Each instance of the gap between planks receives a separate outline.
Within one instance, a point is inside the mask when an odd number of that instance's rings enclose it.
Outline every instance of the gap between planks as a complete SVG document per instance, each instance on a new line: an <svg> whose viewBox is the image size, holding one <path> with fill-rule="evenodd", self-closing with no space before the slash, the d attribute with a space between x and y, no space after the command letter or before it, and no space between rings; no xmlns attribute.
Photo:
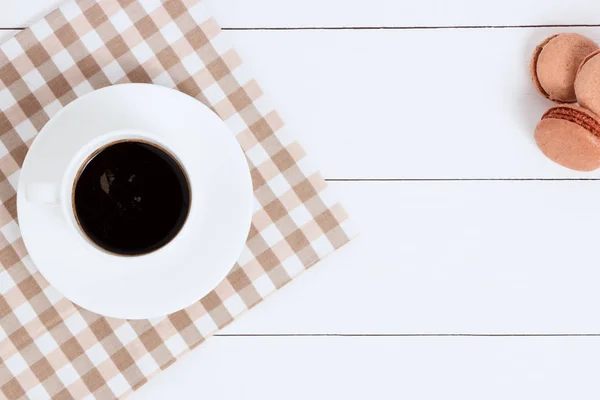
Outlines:
<svg viewBox="0 0 600 400"><path fill-rule="evenodd" d="M422 26L332 26L310 27L242 27L238 28L230 27L221 29L232 31L273 31L296 30L440 30L463 29L469 29L473 30L482 29L525 29L548 28L589 28L600 27L600 24L544 24L540 25L462 25Z"/></svg>
<svg viewBox="0 0 600 400"><path fill-rule="evenodd" d="M537 181L542 182L568 182L572 181L576 182L583 181L600 181L600 178L325 178L325 181L330 182L497 182L508 182L512 181L519 182L533 182Z"/></svg>
<svg viewBox="0 0 600 400"><path fill-rule="evenodd" d="M342 26L286 27L221 27L225 31L284 31L288 30L292 31L311 30L440 30L463 29L469 29L473 30L482 29L525 29L548 28L591 28L600 27L600 24L542 24L540 25L453 25L431 26ZM0 27L0 31L7 30L23 30L27 27Z"/></svg>
<svg viewBox="0 0 600 400"><path fill-rule="evenodd" d="M540 337L600 337L600 333L582 333L562 334L558 333L554 334L527 334L523 333L507 334L473 334L463 333L437 334L433 333L421 334L416 333L412 334L355 334L351 333L345 334L341 333L327 334L329 333L311 334L255 334L252 333L248 334L215 334L214 337L264 337L343 337L392 338L430 337L434 338L439 337L487 337L492 338L515 337L531 338Z"/></svg>

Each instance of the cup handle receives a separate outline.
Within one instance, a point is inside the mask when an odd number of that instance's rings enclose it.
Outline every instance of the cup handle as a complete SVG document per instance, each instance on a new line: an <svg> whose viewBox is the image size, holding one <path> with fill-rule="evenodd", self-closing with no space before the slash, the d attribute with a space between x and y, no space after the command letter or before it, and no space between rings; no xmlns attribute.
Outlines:
<svg viewBox="0 0 600 400"><path fill-rule="evenodd" d="M29 184L26 188L26 200L30 202L35 203L51 205L59 205L59 192L58 185L54 183L43 182Z"/></svg>

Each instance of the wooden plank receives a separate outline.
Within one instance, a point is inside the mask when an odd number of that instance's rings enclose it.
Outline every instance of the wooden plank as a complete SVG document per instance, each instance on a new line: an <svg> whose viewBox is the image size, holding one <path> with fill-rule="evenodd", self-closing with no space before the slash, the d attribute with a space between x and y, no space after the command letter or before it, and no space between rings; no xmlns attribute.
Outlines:
<svg viewBox="0 0 600 400"><path fill-rule="evenodd" d="M560 30L554 29L455 29L451 30L341 31L274 31L232 32L232 39L255 76L294 132L300 137L308 153L317 159L327 178L400 178L404 179L505 178L558 178L599 177L600 173L577 173L561 167L545 158L534 144L533 131L542 114L552 104L538 95L530 81L529 60L534 47L544 38ZM575 29L600 41L600 28Z"/></svg>
<svg viewBox="0 0 600 400"><path fill-rule="evenodd" d="M376 0L367 1L355 0L309 0L299 1L257 0L208 0L208 4L213 8L218 19L224 26L239 27L326 27L396 26L411 27L416 26L501 25L581 24L598 24L598 3L593 0L517 0L495 1L463 0L440 0L404 1Z"/></svg>
<svg viewBox="0 0 600 400"><path fill-rule="evenodd" d="M361 236L261 304L224 331L229 334L316 333L404 333L552 334L600 332L600 320L595 317L600 301L600 274L597 232L600 222L598 207L600 183L587 181L545 182L444 182L346 183L332 185L338 191Z"/></svg>
<svg viewBox="0 0 600 400"><path fill-rule="evenodd" d="M287 2L275 0L206 0L220 22L224 27L312 27L326 26L330 27L367 26L446 26L469 25L521 25L560 24L598 24L597 3L593 0L576 0L568 2L563 0L511 0L491 2L484 2L476 0L427 0L412 2L381 0L362 1L356 0L310 0ZM60 4L65 0L29 0L25 3L21 0L0 0L0 27L27 26Z"/></svg>
<svg viewBox="0 0 600 400"><path fill-rule="evenodd" d="M132 400L157 399L256 399L273 400L285 398L291 400L318 399L461 399L465 400L586 399L596 399L600 394L597 379L600 368L597 361L600 356L600 339L586 337L550 338L361 338L303 337L263 338L213 338L154 378L131 397Z"/></svg>

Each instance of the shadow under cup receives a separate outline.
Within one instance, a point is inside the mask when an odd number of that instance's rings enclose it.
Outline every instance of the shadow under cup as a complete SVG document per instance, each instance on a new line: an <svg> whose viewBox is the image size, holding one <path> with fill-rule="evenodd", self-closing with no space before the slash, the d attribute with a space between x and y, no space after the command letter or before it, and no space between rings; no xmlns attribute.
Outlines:
<svg viewBox="0 0 600 400"><path fill-rule="evenodd" d="M155 143L134 139L127 139L110 143L100 148L87 158L80 168L73 183L72 198L73 210L77 224L88 239L99 248L107 252L122 256L139 256L151 253L165 246L175 238L184 226L190 211L191 199L191 190L188 177L182 165L170 152Z"/></svg>

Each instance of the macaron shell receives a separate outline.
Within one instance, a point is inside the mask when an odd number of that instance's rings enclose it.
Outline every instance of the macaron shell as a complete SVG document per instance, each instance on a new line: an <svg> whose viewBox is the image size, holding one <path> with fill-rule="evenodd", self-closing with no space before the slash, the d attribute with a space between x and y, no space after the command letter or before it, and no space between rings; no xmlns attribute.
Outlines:
<svg viewBox="0 0 600 400"><path fill-rule="evenodd" d="M551 118L541 120L536 128L535 133L535 139L538 146L547 157L559 164L570 169L580 171L592 171L600 168L600 139L586 129L570 121Z"/></svg>
<svg viewBox="0 0 600 400"><path fill-rule="evenodd" d="M574 85L578 69L582 61L590 54L599 49L598 45L590 39L578 34L561 34L547 40L537 57L536 76L540 86L549 99L560 102L571 103L577 101Z"/></svg>
<svg viewBox="0 0 600 400"><path fill-rule="evenodd" d="M600 50L599 52L595 52L593 56L587 58L580 67L575 83L575 91L579 102L581 106L586 108L597 114L600 114Z"/></svg>
<svg viewBox="0 0 600 400"><path fill-rule="evenodd" d="M530 74L535 87L538 91L541 94L548 99L549 96L541 85L537 75L537 67L539 56L547 43L559 35L554 35L549 37L537 46L534 52L530 65Z"/></svg>

